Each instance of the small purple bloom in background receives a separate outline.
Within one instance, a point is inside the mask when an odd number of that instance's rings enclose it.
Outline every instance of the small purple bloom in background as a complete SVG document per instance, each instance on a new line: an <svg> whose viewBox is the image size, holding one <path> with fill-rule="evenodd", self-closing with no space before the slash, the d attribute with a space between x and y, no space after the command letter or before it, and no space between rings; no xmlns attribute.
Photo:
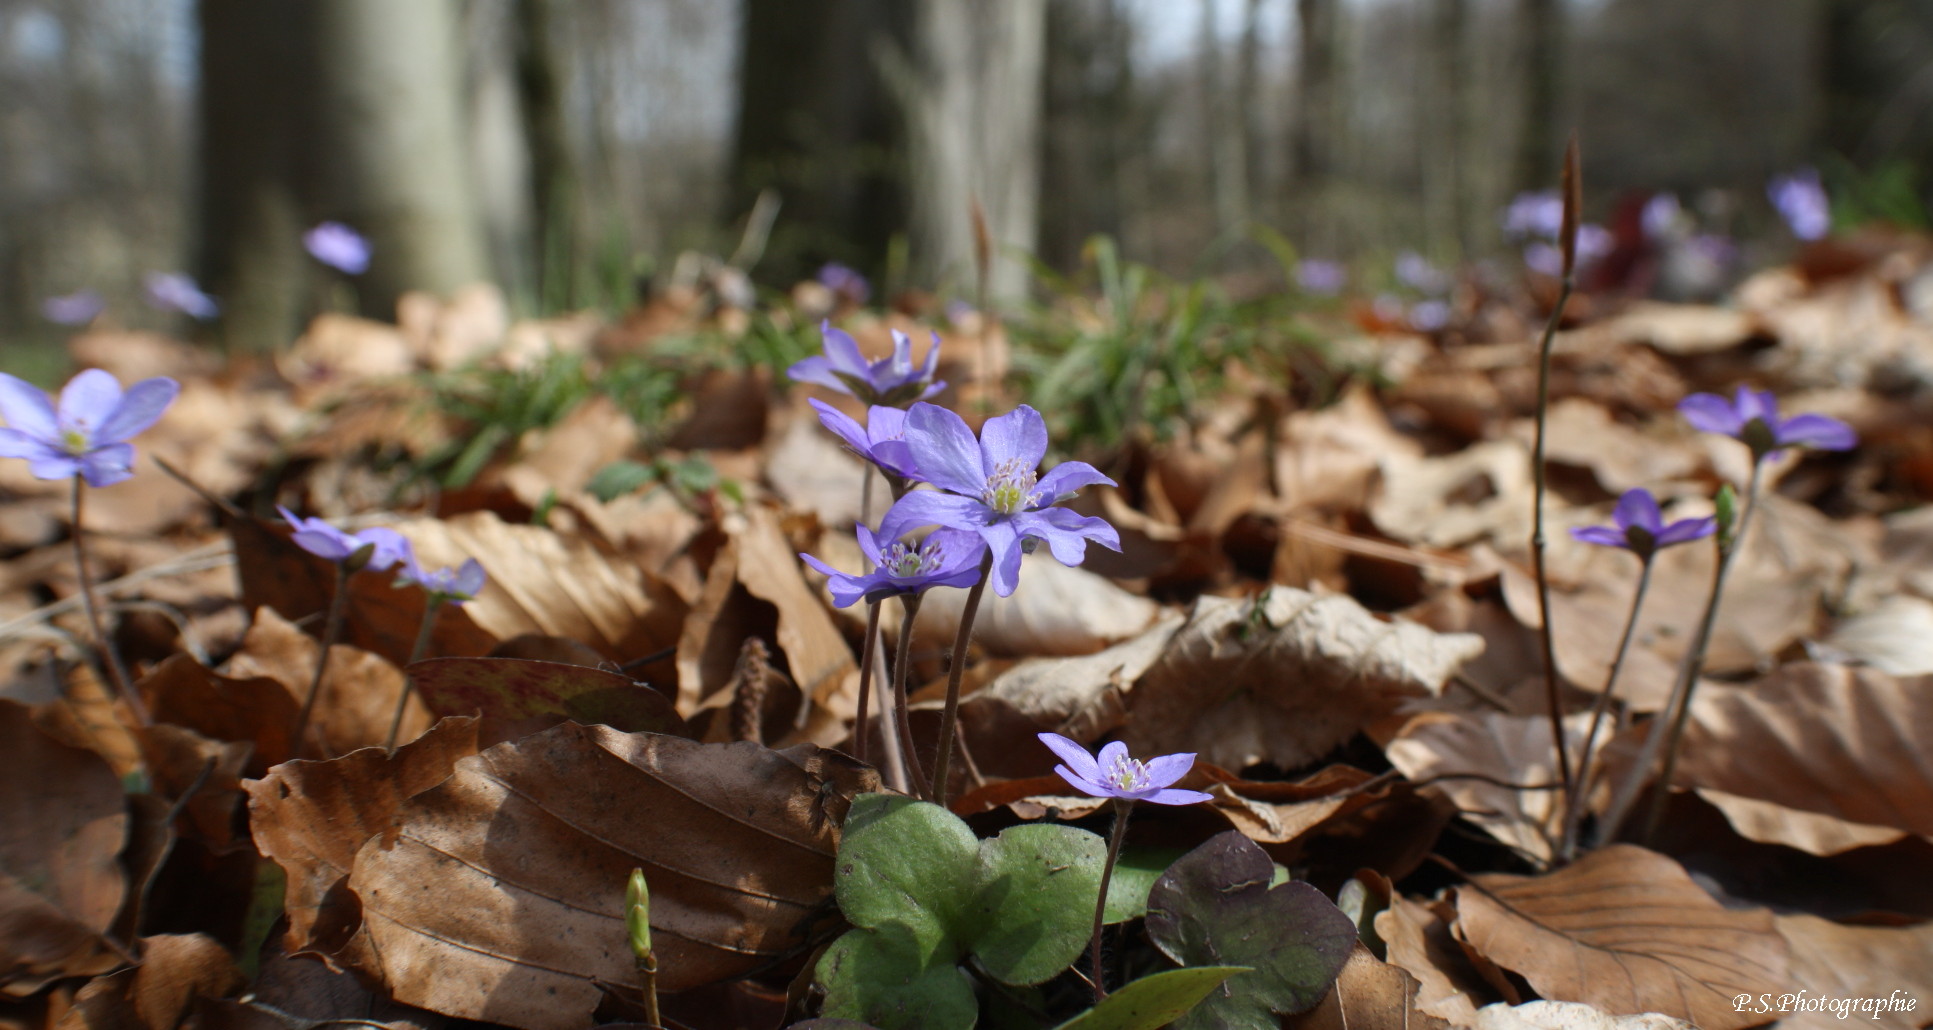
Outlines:
<svg viewBox="0 0 1933 1030"><path fill-rule="evenodd" d="M1739 248L1735 241L1725 235L1712 233L1700 233L1689 238L1685 243L1686 250L1697 259L1706 262L1721 269L1728 268L1737 263L1739 256Z"/></svg>
<svg viewBox="0 0 1933 1030"><path fill-rule="evenodd" d="M1305 293L1322 296L1332 296L1340 292L1347 285L1347 270L1338 262L1322 259L1310 258L1299 261L1294 269L1298 287Z"/></svg>
<svg viewBox="0 0 1933 1030"><path fill-rule="evenodd" d="M868 405L898 406L928 398L940 392L946 384L933 380L939 354L939 337L935 334L923 365L915 366L911 357L911 339L901 332L893 329L894 350L891 356L876 362L867 362L851 335L824 323L822 329L824 354L795 362L786 372L795 381L812 383L852 394Z"/></svg>
<svg viewBox="0 0 1933 1030"><path fill-rule="evenodd" d="M368 269L371 258L371 248L365 237L341 222L325 221L306 231L303 236L304 245L309 254L320 262L348 275L360 275Z"/></svg>
<svg viewBox="0 0 1933 1030"><path fill-rule="evenodd" d="M1523 251L1523 259L1526 267L1539 274L1555 279L1562 275L1562 252L1555 244L1539 241L1527 244Z"/></svg>
<svg viewBox="0 0 1933 1030"><path fill-rule="evenodd" d="M157 309L176 312L204 321L218 316L219 306L215 300L199 289L192 278L178 273L149 272L144 278L144 286L147 302Z"/></svg>
<svg viewBox="0 0 1933 1030"><path fill-rule="evenodd" d="M1579 225L1576 244L1578 268L1582 268L1591 265L1609 255L1616 246L1615 236L1607 229L1595 223L1588 223Z"/></svg>
<svg viewBox="0 0 1933 1030"><path fill-rule="evenodd" d="M1556 190L1519 193L1511 202L1501 216L1502 228L1506 235L1517 240L1535 238L1556 239L1561 231L1564 203Z"/></svg>
<svg viewBox="0 0 1933 1030"><path fill-rule="evenodd" d="M1653 195L1646 202L1640 212L1640 224L1646 238L1654 241L1662 239L1676 228L1683 218L1683 209L1675 193L1662 192Z"/></svg>
<svg viewBox="0 0 1933 1030"><path fill-rule="evenodd" d="M1809 167L1790 174L1773 179L1767 189L1768 197L1795 236L1801 240L1812 241L1825 237L1831 229L1830 203L1817 171Z"/></svg>
<svg viewBox="0 0 1933 1030"><path fill-rule="evenodd" d="M1432 264L1416 252L1406 250L1399 254L1394 265L1395 274L1399 281L1421 293L1434 295L1447 292L1453 283L1450 275Z"/></svg>
<svg viewBox="0 0 1933 1030"><path fill-rule="evenodd" d="M923 541L911 546L896 540L884 547L863 523L855 528L862 552L875 564L875 571L857 576L843 573L811 555L801 553L802 560L829 578L828 586L837 607L846 607L861 599L873 601L887 597L920 592L935 586L970 588L980 577L980 564L987 546L977 533L942 528L928 535Z"/></svg>
<svg viewBox="0 0 1933 1030"><path fill-rule="evenodd" d="M291 540L308 553L332 562L343 562L366 547L371 548L368 559L360 568L380 570L400 563L409 564L414 562L413 551L407 539L395 531L384 527L373 527L352 534L339 529L318 517L301 518L279 505L276 511L295 529Z"/></svg>
<svg viewBox="0 0 1933 1030"><path fill-rule="evenodd" d="M875 404L869 409L867 425L861 427L858 422L832 406L815 398L808 402L818 411L820 420L825 427L846 442L853 451L891 475L907 478L918 478L912 453L904 438L905 410Z"/></svg>
<svg viewBox="0 0 1933 1030"><path fill-rule="evenodd" d="M842 299L855 306L862 306L869 300L871 293L870 283L865 276L848 266L838 262L828 262L819 269L815 276L816 280Z"/></svg>
<svg viewBox="0 0 1933 1030"><path fill-rule="evenodd" d="M1778 414L1776 398L1770 391L1755 391L1740 385L1732 402L1716 394L1699 393L1688 396L1679 403L1678 409L1692 426L1700 431L1735 437L1750 446L1755 460L1775 454L1787 447L1804 447L1821 450L1848 450L1857 444L1857 434L1844 422L1826 415L1804 414L1781 420Z"/></svg>
<svg viewBox="0 0 1933 1030"><path fill-rule="evenodd" d="M89 486L102 487L131 478L135 449L125 441L153 426L179 394L179 384L164 376L139 381L125 391L109 372L90 368L76 375L62 390L57 405L49 395L21 379L0 372L0 416L7 428L0 428L0 457L27 458L31 475L46 481L80 475Z"/></svg>
<svg viewBox="0 0 1933 1030"><path fill-rule="evenodd" d="M1407 321L1410 327L1419 332L1436 332L1445 328L1450 321L1451 311L1448 302L1438 299L1428 299L1417 303L1410 308L1407 315Z"/></svg>
<svg viewBox="0 0 1933 1030"><path fill-rule="evenodd" d="M1604 546L1627 548L1645 560L1662 548L1710 536L1716 529L1716 517L1691 518L1664 524L1658 503L1648 490L1640 488L1624 492L1613 513L1614 526L1595 526L1571 529L1572 536L1582 542Z"/></svg>
<svg viewBox="0 0 1933 1030"><path fill-rule="evenodd" d="M921 478L940 490L907 492L884 516L880 535L894 540L916 526L934 524L977 533L992 551L991 584L999 597L1010 596L1017 585L1022 554L1033 540L1046 540L1055 558L1070 567L1081 563L1089 539L1119 551L1119 534L1107 521L1053 506L1085 485L1116 484L1084 461L1064 461L1041 477L1036 471L1046 451L1047 434L1043 417L1029 405L987 420L978 439L958 414L933 404L917 403L907 412L905 436Z"/></svg>
<svg viewBox="0 0 1933 1030"><path fill-rule="evenodd" d="M460 567L452 568L448 567L427 571L419 564L412 550L405 552L397 583L418 585L432 596L432 603L447 603L459 605L476 597L487 585L487 576L479 562L473 558L467 559ZM365 533L377 531L368 529Z"/></svg>
<svg viewBox="0 0 1933 1030"><path fill-rule="evenodd" d="M41 313L47 321L66 326L81 326L92 322L105 308L105 300L98 292L90 288L85 288L70 294L45 298L41 304Z"/></svg>
<svg viewBox="0 0 1933 1030"><path fill-rule="evenodd" d="M1115 741L1104 745L1098 756L1092 756L1075 741L1055 733L1039 733L1038 738L1066 764L1055 766L1055 771L1072 786L1091 796L1170 805L1192 804L1214 800L1210 793L1170 787L1189 772L1196 758L1193 753L1159 756L1144 763L1130 757L1125 743Z"/></svg>

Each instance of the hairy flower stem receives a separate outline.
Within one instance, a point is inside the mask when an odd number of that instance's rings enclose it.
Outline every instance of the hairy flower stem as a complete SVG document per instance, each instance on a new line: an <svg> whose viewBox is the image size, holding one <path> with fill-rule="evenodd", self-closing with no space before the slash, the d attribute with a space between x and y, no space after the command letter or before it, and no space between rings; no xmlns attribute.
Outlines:
<svg viewBox="0 0 1933 1030"><path fill-rule="evenodd" d="M440 600L433 599L428 603L406 666L422 660L428 650L435 621L442 605ZM413 681L408 676L406 667L403 689L385 743L386 750L393 754L408 700L413 692Z"/></svg>
<svg viewBox="0 0 1933 1030"><path fill-rule="evenodd" d="M1593 708L1592 718L1581 749L1577 767L1577 788L1567 800L1558 853L1565 860L1573 856L1576 842L1576 835L1593 777L1592 761L1595 742L1602 723L1613 703L1616 687L1631 644L1650 582L1653 569L1652 556L1644 554L1631 608L1603 688Z"/></svg>
<svg viewBox="0 0 1933 1030"><path fill-rule="evenodd" d="M1555 654L1549 579L1546 566L1545 512L1547 488L1546 444L1548 425L1550 368L1555 335L1574 286L1574 271L1567 259L1559 293L1540 340L1534 448L1532 463L1534 486L1533 530L1531 543L1540 614L1540 639L1545 678L1547 707L1552 728L1553 744L1562 786L1565 810L1574 807L1577 784L1573 777L1563 731L1563 716Z"/></svg>
<svg viewBox="0 0 1933 1030"><path fill-rule="evenodd" d="M1104 864L1095 913L1091 943L1092 986L1096 1005L1106 999L1102 950L1102 938L1106 905L1112 876L1125 838L1125 831L1134 801L1117 797L1112 802L1115 817L1106 860Z"/></svg>
<svg viewBox="0 0 1933 1030"><path fill-rule="evenodd" d="M956 734L957 714L967 651L976 615L991 572L992 554L990 550L982 559L980 577L970 590L963 609L951 656L934 779L935 802L945 808L951 755Z"/></svg>
<svg viewBox="0 0 1933 1030"><path fill-rule="evenodd" d="M152 725L152 718L107 632L95 599L92 580L88 572L83 537L83 504L85 489L82 477L78 474L72 477L72 538L79 597L94 636L96 648L109 675L111 689L120 694L140 726Z"/></svg>
<svg viewBox="0 0 1933 1030"><path fill-rule="evenodd" d="M347 600L349 578L352 574L345 563L338 562L335 567L337 572L335 588L326 618L315 669L308 692L294 726L291 742L294 757L300 757L304 744L304 736L309 725L321 690L331 647L335 644L340 633Z"/></svg>
<svg viewBox="0 0 1933 1030"><path fill-rule="evenodd" d="M929 801L933 792L920 767L911 736L907 684L910 674L910 647L914 624L920 604L920 595L915 593L901 594L903 614L892 672L896 730L901 746L902 758L912 785L919 796Z"/></svg>
<svg viewBox="0 0 1933 1030"><path fill-rule="evenodd" d="M862 763L866 761L868 738L870 734L868 723L870 697L879 630L879 600L867 602L868 614L862 649L859 690L854 734L853 757Z"/></svg>

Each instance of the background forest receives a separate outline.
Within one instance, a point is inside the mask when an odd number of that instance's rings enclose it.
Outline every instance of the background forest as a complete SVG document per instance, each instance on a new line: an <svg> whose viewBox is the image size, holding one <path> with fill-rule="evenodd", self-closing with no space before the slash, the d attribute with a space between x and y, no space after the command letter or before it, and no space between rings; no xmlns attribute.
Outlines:
<svg viewBox="0 0 1933 1030"><path fill-rule="evenodd" d="M41 312L44 299L92 288L120 324L161 323L139 303L144 272L185 270L222 304L224 316L203 331L248 349L290 341L326 286L300 251L300 230L332 218L370 235L376 257L355 302L387 318L401 289L496 281L522 312L624 304L690 248L748 265L755 282L781 286L837 260L884 284L971 296L971 202L978 199L1000 253L991 289L1012 298L1029 283L1029 257L1065 274L1094 233L1116 238L1123 254L1172 274L1251 273L1229 281L1255 291L1280 281L1280 267L1248 230L1270 225L1307 255L1381 267L1401 248L1447 263L1487 256L1513 262L1497 214L1517 191L1550 186L1564 131L1582 129L1591 218L1608 221L1649 191L1674 191L1705 231L1780 242L1764 189L1769 177L1809 164L1821 169L1844 219L1918 220L1927 185L1914 175L1933 149L1933 6L1918 0L986 0L969 6L948 0L417 0L0 0L0 332L9 342L60 339Z"/></svg>

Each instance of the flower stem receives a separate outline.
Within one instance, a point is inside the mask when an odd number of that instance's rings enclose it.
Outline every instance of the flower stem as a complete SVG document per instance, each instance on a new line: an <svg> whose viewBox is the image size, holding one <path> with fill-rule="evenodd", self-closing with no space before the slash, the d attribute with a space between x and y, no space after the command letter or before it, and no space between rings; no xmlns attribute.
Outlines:
<svg viewBox="0 0 1933 1030"><path fill-rule="evenodd" d="M404 672L404 686L385 743L386 751L394 753L399 731L409 699L413 691L413 682L408 676L407 667L421 660L427 652L431 640L434 623L442 605L439 594L429 600L408 660Z"/></svg>
<svg viewBox="0 0 1933 1030"><path fill-rule="evenodd" d="M897 735L900 741L903 761L913 788L923 798L932 800L932 790L923 773L914 748L911 734L907 684L910 674L910 647L914 624L920 604L920 595L916 593L901 594L903 613L892 673Z"/></svg>
<svg viewBox="0 0 1933 1030"><path fill-rule="evenodd" d="M935 802L944 807L946 803L951 754L954 744L960 689L973 627L980 603L990 575L993 554L989 550L982 558L980 575L970 590L965 602L952 651L934 777Z"/></svg>
<svg viewBox="0 0 1933 1030"><path fill-rule="evenodd" d="M1540 643L1545 674L1546 702L1552 729L1553 742L1566 811L1575 804L1577 785L1573 777L1563 731L1563 715L1555 653L1549 581L1546 564L1545 510L1547 490L1546 443L1548 432L1549 388L1551 361L1555 335L1574 286L1574 271L1570 261L1566 261L1558 295L1540 339L1534 448L1532 466L1534 489L1533 530L1531 544L1540 615Z"/></svg>
<svg viewBox="0 0 1933 1030"><path fill-rule="evenodd" d="M335 589L325 622L314 674L302 708L294 725L291 743L293 757L300 757L303 747L303 739L312 717L313 711L321 691L330 649L335 644L340 632L346 605L350 573L345 563L337 563Z"/></svg>
<svg viewBox="0 0 1933 1030"><path fill-rule="evenodd" d="M152 719L113 643L108 635L93 593L93 585L87 566L83 535L83 503L85 489L82 477L76 474L72 479L72 538L79 595L83 609L95 639L96 647L109 674L111 688L123 697L140 726L152 725Z"/></svg>
<svg viewBox="0 0 1933 1030"><path fill-rule="evenodd" d="M1590 724L1580 752L1577 768L1577 789L1567 798L1558 854L1567 860L1572 855L1578 826L1585 807L1585 796L1590 788L1594 745L1602 723L1613 702L1615 690L1631 644L1650 582L1653 569L1652 555L1642 555L1640 576L1634 592L1633 602L1603 689L1594 705Z"/></svg>
<svg viewBox="0 0 1933 1030"><path fill-rule="evenodd" d="M1125 838L1125 831L1133 804L1132 800L1117 798L1112 801L1115 816L1106 860L1103 868L1095 913L1091 943L1092 981L1096 1005L1106 999L1102 951L1102 938L1106 905L1112 876Z"/></svg>
<svg viewBox="0 0 1933 1030"><path fill-rule="evenodd" d="M862 763L866 761L868 739L870 735L868 723L870 697L875 657L879 632L879 600L868 601L867 623L862 649L859 690L854 734L853 757Z"/></svg>

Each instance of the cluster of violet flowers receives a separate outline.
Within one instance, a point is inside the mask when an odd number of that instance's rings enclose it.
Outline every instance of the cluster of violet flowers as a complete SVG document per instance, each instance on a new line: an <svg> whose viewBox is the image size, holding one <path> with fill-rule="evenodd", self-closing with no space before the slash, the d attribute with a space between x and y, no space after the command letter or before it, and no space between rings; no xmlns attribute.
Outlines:
<svg viewBox="0 0 1933 1030"><path fill-rule="evenodd" d="M1717 515L1666 521L1656 498L1642 487L1625 492L1614 509L1612 525L1572 528L1572 536L1581 542L1627 550L1640 560L1640 572L1631 608L1581 748L1576 781L1565 802L1560 850L1568 856L1574 848L1592 773L1593 750L1601 725L1613 702L1618 681L1649 586L1654 557L1664 549L1716 536L1719 557L1706 607L1660 721L1669 729L1653 724L1640 757L1614 795L1598 831L1603 840L1615 834L1661 752L1665 763L1658 783L1668 786L1694 689L1700 675L1727 574L1756 509L1765 464L1788 449L1847 450L1857 445L1857 435L1845 422L1821 414L1780 417L1774 394L1740 385L1731 399L1708 393L1691 394L1679 403L1678 411L1694 429L1740 440L1749 449L1754 463L1741 507L1727 484L1717 496ZM1667 791L1657 790L1647 822L1646 835L1656 826Z"/></svg>

